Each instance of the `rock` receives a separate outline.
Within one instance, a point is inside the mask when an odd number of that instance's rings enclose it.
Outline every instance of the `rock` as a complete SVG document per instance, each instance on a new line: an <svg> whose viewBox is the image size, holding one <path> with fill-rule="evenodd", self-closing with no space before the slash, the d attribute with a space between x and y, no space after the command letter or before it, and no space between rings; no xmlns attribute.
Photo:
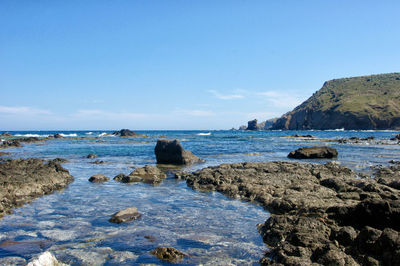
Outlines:
<svg viewBox="0 0 400 266"><path fill-rule="evenodd" d="M119 211L112 216L109 220L110 222L119 224L125 222L132 221L130 220L135 220L141 217L141 215L138 211L136 207L132 207Z"/></svg>
<svg viewBox="0 0 400 266"><path fill-rule="evenodd" d="M110 179L102 174L97 174L92 176L91 176L88 181L92 182L93 183L99 183L106 182Z"/></svg>
<svg viewBox="0 0 400 266"><path fill-rule="evenodd" d="M38 257L31 260L27 265L28 266L62 266L66 265L66 264L59 262L53 254L47 251L38 256Z"/></svg>
<svg viewBox="0 0 400 266"><path fill-rule="evenodd" d="M315 138L313 136L308 134L307 135L303 135L293 134L295 135L291 135L290 137L301 138Z"/></svg>
<svg viewBox="0 0 400 266"><path fill-rule="evenodd" d="M255 120L248 121L248 125L246 129L247 130L258 130L259 128L258 129L257 119L253 119Z"/></svg>
<svg viewBox="0 0 400 266"><path fill-rule="evenodd" d="M26 260L24 258L20 257L2 257L4 258L0 258L0 265L15 266L19 266L19 265L23 266L27 265Z"/></svg>
<svg viewBox="0 0 400 266"><path fill-rule="evenodd" d="M68 163L68 160L67 160L63 158L57 158L53 159L54 162L59 163Z"/></svg>
<svg viewBox="0 0 400 266"><path fill-rule="evenodd" d="M1 145L0 144L0 149L13 148L22 147L22 146L18 140L12 139L14 140L9 140L3 141Z"/></svg>
<svg viewBox="0 0 400 266"><path fill-rule="evenodd" d="M164 173L156 167L148 165L144 166L146 167L138 168L129 174L129 179L132 180L140 180L145 183L154 184L159 183L164 179L166 178L166 174Z"/></svg>
<svg viewBox="0 0 400 266"><path fill-rule="evenodd" d="M239 130L246 130L247 128L247 126L243 125L239 127Z"/></svg>
<svg viewBox="0 0 400 266"><path fill-rule="evenodd" d="M12 137L12 134L8 133L9 132L5 132L0 135L2 137Z"/></svg>
<svg viewBox="0 0 400 266"><path fill-rule="evenodd" d="M372 263L383 265L397 265L399 257L400 205L400 191L379 182L379 179L397 176L397 167L393 166L386 171L381 171L376 179L368 178L358 180L358 175L350 169L331 162L324 165L287 162L270 162L268 163L238 163L209 167L190 173L181 172L176 174L177 178L185 179L188 186L200 191L217 191L234 198L258 203L271 213L271 217L262 225L258 227L264 241L271 250L259 261L263 265L361 265Z"/></svg>
<svg viewBox="0 0 400 266"><path fill-rule="evenodd" d="M54 134L53 137L56 138L63 138L63 136L61 134L57 133L58 134Z"/></svg>
<svg viewBox="0 0 400 266"><path fill-rule="evenodd" d="M158 259L170 262L170 263L174 263L178 262L183 259L183 258L188 256L188 255L172 247L158 247L149 253L157 257Z"/></svg>
<svg viewBox="0 0 400 266"><path fill-rule="evenodd" d="M93 162L91 163L93 164L106 164L106 162L101 160L97 160Z"/></svg>
<svg viewBox="0 0 400 266"><path fill-rule="evenodd" d="M86 158L90 158L91 159L99 157L95 154L88 154Z"/></svg>
<svg viewBox="0 0 400 266"><path fill-rule="evenodd" d="M325 147L303 147L289 153L288 156L289 158L302 159L326 158L333 158L337 157L338 153L336 149L329 147L323 146Z"/></svg>
<svg viewBox="0 0 400 266"><path fill-rule="evenodd" d="M172 141L163 139L159 139L156 144L155 151L156 159L158 164L172 164L179 165L190 164L205 161L192 154L192 152L183 149L179 141L177 140Z"/></svg>
<svg viewBox="0 0 400 266"><path fill-rule="evenodd" d="M113 132L112 135L116 136L125 137L147 137L147 135L142 134L138 134L135 132L128 129L121 129L123 130Z"/></svg>
<svg viewBox="0 0 400 266"><path fill-rule="evenodd" d="M36 198L41 196L63 188L73 181L73 178L66 169L63 168L59 163L52 161L46 162L40 159L12 159L0 161L0 187L3 187L0 191L0 217L6 213L10 213L12 208L18 207Z"/></svg>
<svg viewBox="0 0 400 266"><path fill-rule="evenodd" d="M392 140L396 140L396 141L400 140L400 134L398 134L392 138L390 139Z"/></svg>
<svg viewBox="0 0 400 266"><path fill-rule="evenodd" d="M0 152L0 156L8 155L12 154L9 152Z"/></svg>
<svg viewBox="0 0 400 266"><path fill-rule="evenodd" d="M29 137L25 138L21 138L15 139L20 142L32 143L39 142L43 142L44 140L37 137Z"/></svg>

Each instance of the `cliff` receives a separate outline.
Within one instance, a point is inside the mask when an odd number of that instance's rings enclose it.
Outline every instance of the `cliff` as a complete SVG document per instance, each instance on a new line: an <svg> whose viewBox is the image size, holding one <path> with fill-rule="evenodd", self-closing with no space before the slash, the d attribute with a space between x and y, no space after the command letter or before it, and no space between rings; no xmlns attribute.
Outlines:
<svg viewBox="0 0 400 266"><path fill-rule="evenodd" d="M271 129L306 130L313 129L322 130L343 128L347 130L388 129L400 129L400 73L393 73L389 74L385 74L336 79L325 82L322 88L315 93L307 100L293 110L287 113L280 118L272 125Z"/></svg>

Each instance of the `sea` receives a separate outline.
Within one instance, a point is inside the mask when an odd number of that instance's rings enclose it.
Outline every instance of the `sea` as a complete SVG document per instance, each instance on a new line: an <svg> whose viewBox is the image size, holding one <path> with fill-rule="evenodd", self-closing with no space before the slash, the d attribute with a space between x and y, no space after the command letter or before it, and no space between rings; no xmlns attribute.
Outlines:
<svg viewBox="0 0 400 266"><path fill-rule="evenodd" d="M266 221L271 214L256 204L228 198L218 192L199 192L187 187L186 181L174 179L174 171L192 171L225 163L283 161L298 161L287 158L289 152L300 147L326 145L338 149L339 157L333 160L358 172L373 173L373 167L389 165L389 160L400 160L400 145L390 139L400 132L394 131L348 131L342 130L320 131L236 131L232 130L174 131L135 131L148 136L123 138L109 135L113 131L10 131L15 137L45 137L59 133L66 137L37 143L23 143L23 147L1 150L12 153L1 158L40 158L48 160L63 158L69 161L61 165L68 170L75 180L67 188L39 198L0 219L0 261L18 261L18 257L28 260L47 250L54 254L60 261L73 265L169 265L148 253L159 246L172 246L189 255L177 265L256 265L268 249L257 230L257 225ZM178 139L184 148L203 158L206 162L176 169L167 169L168 176L159 186L140 183L126 184L114 181L113 177L121 173L128 174L136 168L156 164L154 148L158 139ZM115 212L133 206L137 207L142 215L141 219L117 225L107 221ZM111 178L107 183L89 183L88 178L96 174L103 174ZM355 137L364 138L373 136L374 140L339 143L338 139ZM316 140L288 137L295 134L315 136ZM303 160L303 162L326 163L333 159ZM99 158L91 159L85 158L89 154L96 154ZM105 164L92 164L99 159Z"/></svg>

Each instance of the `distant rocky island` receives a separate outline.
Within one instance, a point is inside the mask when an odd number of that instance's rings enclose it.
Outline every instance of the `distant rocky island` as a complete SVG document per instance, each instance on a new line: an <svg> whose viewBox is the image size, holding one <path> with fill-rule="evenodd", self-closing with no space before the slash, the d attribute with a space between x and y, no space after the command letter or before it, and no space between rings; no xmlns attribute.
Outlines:
<svg viewBox="0 0 400 266"><path fill-rule="evenodd" d="M400 73L392 73L388 74L384 74L345 78L331 80L324 83L323 87L312 95L311 97L288 113L277 119L267 120L267 124L259 123L253 120L249 122L247 127L243 126L239 129L254 130L270 129L275 130L309 130L313 129L320 130L336 129L355 130L373 130L400 129Z"/></svg>

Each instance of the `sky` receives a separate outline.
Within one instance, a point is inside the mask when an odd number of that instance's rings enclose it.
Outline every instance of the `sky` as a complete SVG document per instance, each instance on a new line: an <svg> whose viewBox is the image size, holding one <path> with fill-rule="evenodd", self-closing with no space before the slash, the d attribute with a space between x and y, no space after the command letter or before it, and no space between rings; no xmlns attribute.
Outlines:
<svg viewBox="0 0 400 266"><path fill-rule="evenodd" d="M400 1L294 0L250 0L211 1L205 0L145 0L141 1L127 0L47 0L0 0L0 130L99 130L128 128L133 130L180 129L226 129L237 128L255 117L260 121L281 116L308 98L329 79L400 71Z"/></svg>

